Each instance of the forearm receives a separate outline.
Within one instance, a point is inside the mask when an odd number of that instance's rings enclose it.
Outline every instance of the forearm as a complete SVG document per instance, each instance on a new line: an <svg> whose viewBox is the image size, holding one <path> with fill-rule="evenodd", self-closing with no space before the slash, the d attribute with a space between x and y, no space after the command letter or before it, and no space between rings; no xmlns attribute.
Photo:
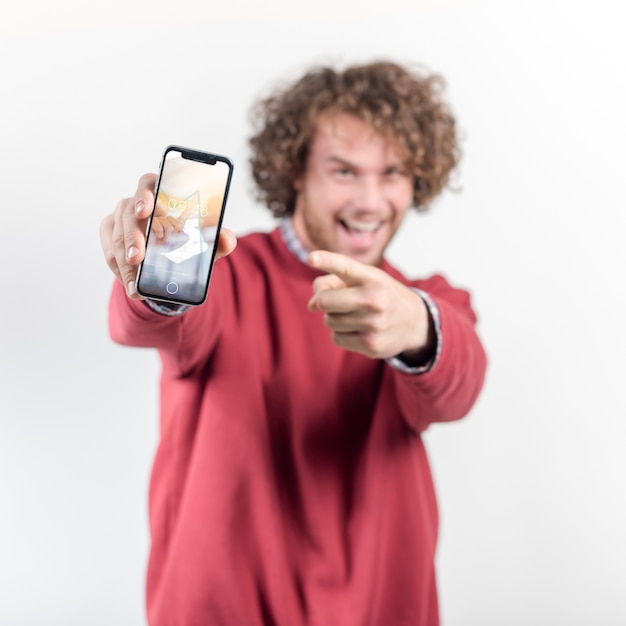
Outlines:
<svg viewBox="0 0 626 626"><path fill-rule="evenodd" d="M136 347L150 347L160 349L174 349L178 339L178 328L180 321L175 318L162 315L149 308L144 301L129 299L119 281L115 281L111 294L109 304L109 332L112 339L119 344Z"/></svg>
<svg viewBox="0 0 626 626"><path fill-rule="evenodd" d="M398 371L394 372L397 397L403 414L411 426L418 431L423 431L433 422L457 420L465 416L474 404L483 386L487 362L486 355L475 329L473 321L450 304L444 301L437 301L441 325L441 342L440 353L434 365L429 371L419 374L406 374Z"/></svg>
<svg viewBox="0 0 626 626"><path fill-rule="evenodd" d="M121 285L116 281L111 295L109 311L109 326L111 338L119 344L137 347L150 347L158 349L166 373L176 376L185 376L204 365L212 352L222 332L224 309L233 300L226 295L230 284L224 262L219 271L215 271L211 286L211 297L201 306L186 307L185 311L177 315L163 314L144 301L129 299Z"/></svg>

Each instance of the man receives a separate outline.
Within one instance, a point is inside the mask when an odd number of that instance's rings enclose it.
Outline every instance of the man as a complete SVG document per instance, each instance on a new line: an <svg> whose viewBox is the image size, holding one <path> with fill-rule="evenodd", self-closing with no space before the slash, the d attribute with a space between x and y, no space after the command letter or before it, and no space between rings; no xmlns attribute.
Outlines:
<svg viewBox="0 0 626 626"><path fill-rule="evenodd" d="M102 223L101 236L107 262L117 277L110 304L110 331L117 343L158 348L162 360L161 437L154 464L150 493L151 551L147 584L147 612L151 626L315 626L430 626L439 624L434 563L437 526L435 495L421 435L431 422L458 420L470 410L482 386L486 363L467 292L452 288L441 276L410 282L383 259L385 249L411 206L423 208L445 185L458 155L453 118L439 98L439 78L419 75L392 63L383 62L337 71L319 68L256 106L259 130L251 140L253 172L261 200L282 220L275 232L243 236L235 249L235 235L224 230L206 304L192 309L168 310L138 298L133 280L145 250L145 223L153 203L154 174L144 176L134 197L122 201Z"/></svg>

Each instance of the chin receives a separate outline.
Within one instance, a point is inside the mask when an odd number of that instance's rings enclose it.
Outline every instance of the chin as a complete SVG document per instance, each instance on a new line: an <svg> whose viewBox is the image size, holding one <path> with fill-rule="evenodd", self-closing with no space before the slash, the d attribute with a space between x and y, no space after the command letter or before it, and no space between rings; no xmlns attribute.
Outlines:
<svg viewBox="0 0 626 626"><path fill-rule="evenodd" d="M368 251L368 252L349 253L345 253L345 255L363 264L377 266L379 266L382 260L382 258L379 254Z"/></svg>

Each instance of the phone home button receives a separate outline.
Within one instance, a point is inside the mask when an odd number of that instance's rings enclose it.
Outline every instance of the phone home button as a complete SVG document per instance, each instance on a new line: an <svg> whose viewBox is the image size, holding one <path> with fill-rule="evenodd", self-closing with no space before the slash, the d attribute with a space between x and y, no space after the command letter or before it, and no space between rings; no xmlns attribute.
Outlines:
<svg viewBox="0 0 626 626"><path fill-rule="evenodd" d="M169 282L166 287L166 291L171 295L173 295L177 293L179 289L179 285L175 282Z"/></svg>

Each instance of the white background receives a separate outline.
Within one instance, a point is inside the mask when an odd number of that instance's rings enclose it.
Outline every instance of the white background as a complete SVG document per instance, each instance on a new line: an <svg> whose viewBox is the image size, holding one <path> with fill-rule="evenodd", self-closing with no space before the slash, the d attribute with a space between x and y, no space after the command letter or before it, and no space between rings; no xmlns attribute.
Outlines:
<svg viewBox="0 0 626 626"><path fill-rule="evenodd" d="M603 1L464 2L403 0L295 3L286 0L207 2L37 1L3 8L0 23L0 178L2 191L0 377L0 625L127 626L144 624L143 588L148 546L146 503L149 472L157 436L157 361L153 352L116 347L106 335L106 308L111 279L99 249L98 226L120 198L133 193L138 175L155 169L165 144L178 143L227 154L237 163L226 223L238 233L273 226L267 212L251 200L246 146L249 104L277 83L294 78L313 63L350 63L382 58L421 63L447 77L448 97L463 134L464 158L455 183L459 193L444 193L428 215L410 217L389 254L409 276L442 272L454 283L472 291L490 361L487 384L479 403L464 422L434 427L426 434L442 509L438 560L442 618L445 626L625 625L626 621L626 509L625 295L624 112L625 108L623 15Z"/></svg>

